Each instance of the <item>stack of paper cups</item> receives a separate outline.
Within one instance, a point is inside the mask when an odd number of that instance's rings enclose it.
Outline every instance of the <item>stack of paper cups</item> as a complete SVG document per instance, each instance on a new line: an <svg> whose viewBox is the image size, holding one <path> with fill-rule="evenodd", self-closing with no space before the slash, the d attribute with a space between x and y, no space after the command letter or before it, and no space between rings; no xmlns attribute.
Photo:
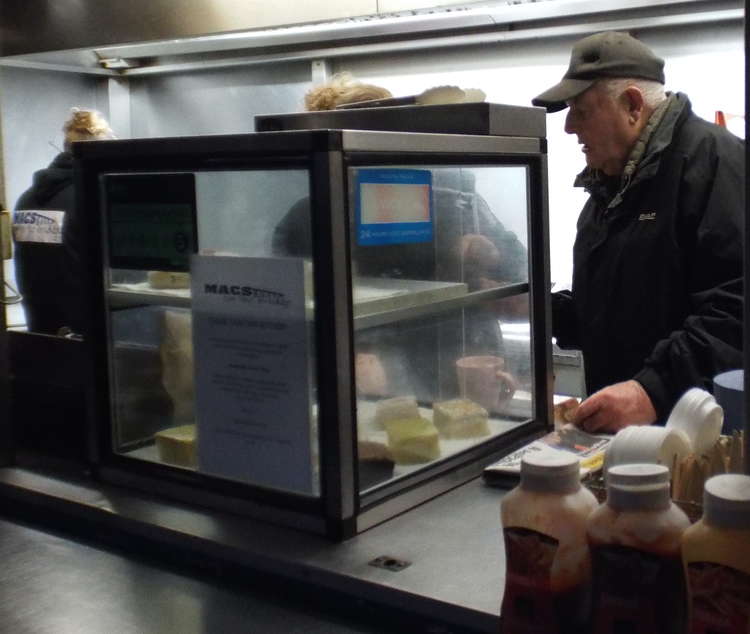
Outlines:
<svg viewBox="0 0 750 634"><path fill-rule="evenodd" d="M699 388L690 388L680 399L674 407L666 424L666 429L674 429L684 432L688 437L693 453L701 455L707 452L715 445L721 433L724 417L723 409L716 401L712 394Z"/></svg>
<svg viewBox="0 0 750 634"><path fill-rule="evenodd" d="M618 432L610 443L605 454L605 470L615 465L639 463L661 464L672 470L677 463L690 453L691 449L689 440L686 434L677 429L647 425L636 425L626 427Z"/></svg>
<svg viewBox="0 0 750 634"><path fill-rule="evenodd" d="M739 432L744 428L745 410L744 385L744 370L739 369L725 372L714 377L713 384L713 389L716 400L722 407L724 411L724 433L730 436L733 431Z"/></svg>

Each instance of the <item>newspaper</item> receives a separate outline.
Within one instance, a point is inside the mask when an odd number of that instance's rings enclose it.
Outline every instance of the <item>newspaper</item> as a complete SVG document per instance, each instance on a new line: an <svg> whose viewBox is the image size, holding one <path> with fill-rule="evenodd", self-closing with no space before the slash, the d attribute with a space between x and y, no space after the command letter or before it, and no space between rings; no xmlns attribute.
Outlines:
<svg viewBox="0 0 750 634"><path fill-rule="evenodd" d="M535 452L556 452L563 451L572 453L579 457L581 464L581 477L602 468L605 450L614 436L608 435L597 435L588 433L572 425L566 425L529 443L488 466L484 470L483 475L487 484L515 484L520 476L521 461L524 455Z"/></svg>

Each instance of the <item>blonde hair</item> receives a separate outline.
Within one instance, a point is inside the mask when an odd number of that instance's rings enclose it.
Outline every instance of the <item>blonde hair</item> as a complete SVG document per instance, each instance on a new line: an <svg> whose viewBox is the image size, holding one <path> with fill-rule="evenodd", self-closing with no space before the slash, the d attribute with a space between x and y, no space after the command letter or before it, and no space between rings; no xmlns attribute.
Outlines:
<svg viewBox="0 0 750 634"><path fill-rule="evenodd" d="M333 76L330 81L312 88L306 94L304 99L306 111L314 111L331 110L340 105L375 99L390 98L393 94L385 88L370 84L366 84L354 79L350 73L342 72Z"/></svg>
<svg viewBox="0 0 750 634"><path fill-rule="evenodd" d="M72 108L70 117L64 124L62 129L65 135L64 146L66 151L70 150L71 144L75 141L84 141L113 138L114 136L107 121L98 111L86 109Z"/></svg>

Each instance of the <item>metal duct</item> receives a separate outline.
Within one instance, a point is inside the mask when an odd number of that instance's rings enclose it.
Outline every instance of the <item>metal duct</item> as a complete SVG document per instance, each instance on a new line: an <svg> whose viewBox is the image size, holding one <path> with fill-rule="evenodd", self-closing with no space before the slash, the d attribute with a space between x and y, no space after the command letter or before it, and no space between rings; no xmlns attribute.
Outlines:
<svg viewBox="0 0 750 634"><path fill-rule="evenodd" d="M337 19L377 13L377 0L323 0L302 2L296 0L146 0L3 0L0 4L0 56L18 55L38 52L100 47L107 45L158 40L187 38L204 35Z"/></svg>
<svg viewBox="0 0 750 634"><path fill-rule="evenodd" d="M313 59L499 42L540 37L561 37L610 28L634 29L695 23L743 20L743 0L506 0L457 7L354 17L332 22L220 33L148 42L154 30L139 31L135 24L124 25L137 43L1 58L0 64L81 72L132 75L179 72L195 69ZM189 14L194 0L147 0L152 11L179 3L184 21L174 26L169 20L160 24L162 30L176 29L182 32L195 30L197 17ZM54 5L90 5L86 0L55 0ZM214 19L201 24L205 31L228 25ZM3 0L2 11L12 6L27 5L26 0ZM212 0L203 4L217 7L228 0ZM44 34L63 24L48 25L39 40L45 40ZM258 3L247 0L242 6L251 7ZM134 0L131 4L139 7L145 0ZM419 0L390 0L410 4ZM39 1L42 6L50 7L52 2ZM52 40L46 40L41 46L49 46ZM280 0L282 9L288 0ZM336 0L354 5L346 0Z"/></svg>

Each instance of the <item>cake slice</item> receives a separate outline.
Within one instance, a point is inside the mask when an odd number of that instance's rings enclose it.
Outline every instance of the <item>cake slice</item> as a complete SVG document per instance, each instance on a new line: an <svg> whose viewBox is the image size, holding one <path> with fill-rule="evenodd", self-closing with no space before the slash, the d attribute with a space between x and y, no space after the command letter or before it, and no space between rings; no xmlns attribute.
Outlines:
<svg viewBox="0 0 750 634"><path fill-rule="evenodd" d="M554 411L554 422L558 424L564 424L572 422L580 403L578 399L571 397L554 404L553 413Z"/></svg>
<svg viewBox="0 0 750 634"><path fill-rule="evenodd" d="M398 396L392 398L381 400L377 402L374 420L374 425L376 429L384 429L385 423L391 420L414 418L419 418L419 412L416 400L413 396Z"/></svg>
<svg viewBox="0 0 750 634"><path fill-rule="evenodd" d="M434 423L441 436L454 439L462 439L486 436L491 434L488 423L488 412L480 405L468 399L460 398L436 403L433 405Z"/></svg>
<svg viewBox="0 0 750 634"><path fill-rule="evenodd" d="M421 417L408 418L386 421L385 426L388 442L393 458L397 464L413 464L424 463L436 459L440 456L440 451L438 433L434 425L426 419Z"/></svg>
<svg viewBox="0 0 750 634"><path fill-rule="evenodd" d="M156 289L183 289L190 288L191 281L190 277L190 273L184 272L158 271L149 271L147 274L147 279L150 287Z"/></svg>
<svg viewBox="0 0 750 634"><path fill-rule="evenodd" d="M360 490L365 490L383 481L390 480L393 476L395 462L394 461L390 451L384 443L372 440L359 440L357 444L358 454L358 466L359 484Z"/></svg>
<svg viewBox="0 0 750 634"><path fill-rule="evenodd" d="M169 428L155 433L155 440L160 460L174 465L194 468L196 465L196 426L192 424Z"/></svg>

